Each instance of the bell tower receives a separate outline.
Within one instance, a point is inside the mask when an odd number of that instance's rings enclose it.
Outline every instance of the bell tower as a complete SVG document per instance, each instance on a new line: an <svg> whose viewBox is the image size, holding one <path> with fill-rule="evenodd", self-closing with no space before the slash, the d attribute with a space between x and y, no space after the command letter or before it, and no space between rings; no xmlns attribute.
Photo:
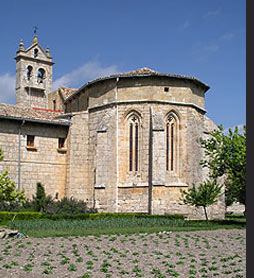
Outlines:
<svg viewBox="0 0 254 278"><path fill-rule="evenodd" d="M52 68L53 64L52 59L49 48L47 46L46 53L39 44L37 39L36 28L34 31L34 36L32 44L28 49L24 49L24 45L22 40L20 41L19 48L14 59L16 60L16 105L27 107L48 108L48 95L51 91L52 87Z"/></svg>

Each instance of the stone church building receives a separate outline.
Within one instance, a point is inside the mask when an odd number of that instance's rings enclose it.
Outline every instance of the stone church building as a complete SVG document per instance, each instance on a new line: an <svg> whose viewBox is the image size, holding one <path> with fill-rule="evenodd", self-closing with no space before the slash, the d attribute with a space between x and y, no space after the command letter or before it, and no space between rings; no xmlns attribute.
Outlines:
<svg viewBox="0 0 254 278"><path fill-rule="evenodd" d="M65 196L86 200L89 206L105 212L140 212L158 214L184 214L190 218L198 218L203 217L201 210L183 204L180 200L180 189L188 189L193 183L197 185L207 177L207 173L199 164L204 155L200 145L200 137L205 138L210 130L218 128L205 114L205 95L210 87L196 78L158 72L145 67L130 72L101 77L85 84L79 89L62 87L52 92L52 71L53 63L49 48L44 51L38 42L37 35L34 35L32 45L25 50L22 40L16 54L16 105L0 104L0 147L4 152L4 159L0 164L0 173L8 168L10 176L16 183L18 189L24 189L27 196L31 197L35 193L37 181L45 186L46 193L58 199ZM211 218L223 218L225 213L224 196L208 210Z"/></svg>

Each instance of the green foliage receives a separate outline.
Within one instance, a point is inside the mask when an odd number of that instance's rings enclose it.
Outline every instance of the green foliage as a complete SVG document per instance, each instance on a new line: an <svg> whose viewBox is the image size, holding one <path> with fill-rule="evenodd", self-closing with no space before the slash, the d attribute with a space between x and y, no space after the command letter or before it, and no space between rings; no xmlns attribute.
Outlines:
<svg viewBox="0 0 254 278"><path fill-rule="evenodd" d="M46 210L47 202L48 204L51 200L51 197L47 197L45 191L44 187L43 186L40 182L37 182L36 187L36 193L35 198L33 195L33 199L35 202L35 207L36 211L43 212Z"/></svg>
<svg viewBox="0 0 254 278"><path fill-rule="evenodd" d="M10 221L7 223L9 228L13 229L13 228L23 232L29 236L36 237L46 237L69 236L76 236L101 235L106 234L110 235L123 234L152 233L172 231L193 231L202 230L225 229L240 229L246 227L246 219L244 222L228 220L224 220L198 221L176 220L171 220L159 218L158 219L142 218L138 219L134 218L133 219L127 218L103 218L94 220L89 219L85 220L69 220L63 219L54 221L46 219L31 220L18 220L14 222ZM181 246L179 241L179 245L175 246Z"/></svg>
<svg viewBox="0 0 254 278"><path fill-rule="evenodd" d="M3 159L3 152L0 148L0 161L4 160Z"/></svg>
<svg viewBox="0 0 254 278"><path fill-rule="evenodd" d="M15 216L15 220L34 220L41 219L43 217L43 213L37 212L12 212L0 211L0 221L2 222L11 221Z"/></svg>
<svg viewBox="0 0 254 278"><path fill-rule="evenodd" d="M60 200L52 200L48 201L47 205L44 211L49 214L71 214L88 213L97 212L97 210L92 208L88 208L87 205L87 203L83 200L77 200L73 198L69 198L65 197Z"/></svg>
<svg viewBox="0 0 254 278"><path fill-rule="evenodd" d="M31 211L40 211L44 212L48 214L56 215L61 214L61 215L65 214L66 215L90 213L94 213L98 211L92 208L88 208L86 202L82 200L78 200L71 198L69 199L65 197L60 200L54 200L50 197L46 197L46 199L38 198L34 197L33 200L28 200L22 204L18 202L8 203L0 203L0 211L10 211L14 212Z"/></svg>
<svg viewBox="0 0 254 278"><path fill-rule="evenodd" d="M4 173L0 174L0 203L4 203L7 202L9 203L18 202L22 203L25 202L26 198L24 192L24 190L18 191L16 188L16 184L12 181L11 180L8 175L8 171L7 169ZM0 150L0 161L4 160L3 159L3 152L4 151Z"/></svg>
<svg viewBox="0 0 254 278"><path fill-rule="evenodd" d="M9 202L9 203L16 202L21 202L21 203L25 202L26 198L24 192L24 190L19 191L16 189L16 185L15 182L11 181L8 175L8 171L5 171L4 173L0 175L0 203Z"/></svg>
<svg viewBox="0 0 254 278"><path fill-rule="evenodd" d="M221 193L222 185L217 185L216 181L212 181L206 180L205 182L200 184L197 189L193 183L193 187L186 191L181 190L182 195L184 199L182 199L185 204L189 204L198 207L203 207L204 209L206 219L208 222L208 218L206 208L211 205L217 201L217 199Z"/></svg>
<svg viewBox="0 0 254 278"><path fill-rule="evenodd" d="M159 221L163 222L172 220L173 221L180 220L180 221L184 220L184 215L153 215L129 213L88 213L68 214L70 213L64 214L51 214L40 212L12 212L0 211L0 221L8 221L12 220L15 215L15 220L32 220L45 219L57 221L60 220L89 220L94 221L102 219L106 219L103 221L109 221L115 219L141 219L141 224L144 219L151 219L155 223Z"/></svg>
<svg viewBox="0 0 254 278"><path fill-rule="evenodd" d="M201 145L205 150L205 152L207 159L201 161L201 166L209 168L210 172L210 178L215 180L220 177L226 174L226 179L225 183L226 189L226 201L227 205L232 204L235 200L245 205L246 203L246 126L244 126L244 134L239 134L237 126L233 133L231 129L229 129L229 135L224 135L222 126L219 126L219 130L215 130L209 133L210 138L205 140L201 138Z"/></svg>

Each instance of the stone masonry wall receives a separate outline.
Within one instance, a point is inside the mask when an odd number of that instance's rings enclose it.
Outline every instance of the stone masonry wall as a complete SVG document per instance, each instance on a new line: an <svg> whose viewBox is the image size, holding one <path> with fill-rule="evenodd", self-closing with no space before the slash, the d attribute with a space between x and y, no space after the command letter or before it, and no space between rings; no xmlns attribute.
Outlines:
<svg viewBox="0 0 254 278"><path fill-rule="evenodd" d="M88 150L89 142L88 119L88 112L81 112L79 113L75 113L71 119L71 123L68 136L68 142L67 159L68 163L67 168L66 194L68 198L72 197L78 199L87 201L89 206L92 206L92 188L89 184L89 169Z"/></svg>
<svg viewBox="0 0 254 278"><path fill-rule="evenodd" d="M89 115L89 130L90 134L89 153L89 160L90 166L89 170L90 174L89 183L90 187L94 188L94 198L95 206L100 211L117 212L117 190L116 186L117 182L116 169L116 110L114 106L109 109L100 110L100 109L91 111Z"/></svg>
<svg viewBox="0 0 254 278"><path fill-rule="evenodd" d="M194 183L199 185L208 175L200 165L200 161L204 156L204 152L201 148L200 139L207 130L207 119L204 115L204 91L194 85L179 80L169 81L165 79L148 78L144 79L120 80L117 85L111 80L107 86L106 80L103 84L104 88L101 93L99 83L90 88L90 94L86 91L83 95L83 101L79 102L80 107L88 104L87 97L89 97L88 113L89 117L88 124L89 136L88 159L89 163L88 172L88 187L90 191L91 201L100 211L143 212L149 212L149 184L152 182L152 193L151 212L155 214L169 214L180 213L194 219L203 218L204 214L202 209L198 209L182 204L180 190L186 190ZM129 170L129 137L130 119L133 115L138 118L139 133L138 138L138 170ZM166 132L165 128L167 118L170 113L175 116L174 159L174 170L166 170ZM218 203L208 209L210 218L224 217L225 209L223 196ZM149 168L150 156L152 160L152 181L149 178ZM68 112L75 108L74 102ZM165 87L169 87L169 92L165 92ZM149 143L152 135L152 148Z"/></svg>
<svg viewBox="0 0 254 278"><path fill-rule="evenodd" d="M45 187L46 193L55 197L57 192L61 199L64 195L66 168L66 153L58 151L58 137L66 137L68 127L33 123L28 123L26 122L21 129L20 143L21 159L20 176L21 186L25 191L26 195L30 198L35 194L37 182L41 182ZM8 169L10 177L18 186L18 130L22 122L17 121L1 120L0 129L0 147L4 152L4 160L0 164L0 173ZM31 150L27 149L27 134L35 136L35 149Z"/></svg>

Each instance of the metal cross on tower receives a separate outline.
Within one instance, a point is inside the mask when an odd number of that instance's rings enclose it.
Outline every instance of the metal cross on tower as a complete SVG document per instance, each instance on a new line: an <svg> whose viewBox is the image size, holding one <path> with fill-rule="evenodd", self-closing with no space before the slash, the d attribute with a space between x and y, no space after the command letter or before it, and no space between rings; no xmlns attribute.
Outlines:
<svg viewBox="0 0 254 278"><path fill-rule="evenodd" d="M36 35L38 28L37 26L32 27L34 28L34 34Z"/></svg>

